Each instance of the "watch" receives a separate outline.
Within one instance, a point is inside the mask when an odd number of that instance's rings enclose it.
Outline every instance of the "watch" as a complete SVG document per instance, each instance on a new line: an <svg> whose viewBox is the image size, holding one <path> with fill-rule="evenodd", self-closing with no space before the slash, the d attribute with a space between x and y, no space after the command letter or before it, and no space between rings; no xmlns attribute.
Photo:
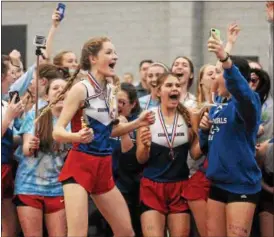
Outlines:
<svg viewBox="0 0 274 237"><path fill-rule="evenodd" d="M227 61L230 57L229 53L226 52L227 55L223 60L219 59L219 61L223 63Z"/></svg>

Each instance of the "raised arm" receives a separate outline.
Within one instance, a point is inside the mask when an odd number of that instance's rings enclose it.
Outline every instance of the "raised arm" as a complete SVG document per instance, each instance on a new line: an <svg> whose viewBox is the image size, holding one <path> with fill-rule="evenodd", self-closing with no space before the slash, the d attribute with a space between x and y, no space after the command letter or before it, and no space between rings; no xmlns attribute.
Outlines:
<svg viewBox="0 0 274 237"><path fill-rule="evenodd" d="M15 103L15 100L16 96L14 96L11 101L8 105L8 106L5 113L2 118L2 122L1 137L3 137L10 125L13 120L17 117L21 115L24 110L24 105L23 107L22 101L20 101L17 103ZM1 109L3 110L3 108ZM3 111L1 112L3 113Z"/></svg>
<svg viewBox="0 0 274 237"><path fill-rule="evenodd" d="M233 23L229 25L227 31L227 42L225 46L225 52L231 54L234 44L235 44L238 37L240 31L240 27L235 23ZM222 63L218 60L216 64L217 67L221 67L222 65Z"/></svg>
<svg viewBox="0 0 274 237"><path fill-rule="evenodd" d="M130 132L139 128L143 126L148 126L154 123L155 121L155 117L153 112L149 111L143 111L138 118L131 122L127 123L120 123L113 128L111 136L114 137L119 137Z"/></svg>
<svg viewBox="0 0 274 237"><path fill-rule="evenodd" d="M251 90L248 84L247 79L243 77L239 70L233 63L233 62L225 51L223 46L218 40L214 39L209 39L208 44L209 51L210 51L215 53L217 58L221 61L223 61L222 66L224 69L224 76L227 89L232 96L232 100L234 100L238 114L246 123L249 127L253 127L255 123L259 120L261 108L260 98L259 98L258 94Z"/></svg>
<svg viewBox="0 0 274 237"><path fill-rule="evenodd" d="M28 69L21 77L12 84L9 91L17 91L19 92L19 96L23 96L27 90L33 78L33 74L36 66L35 64L28 68Z"/></svg>
<svg viewBox="0 0 274 237"><path fill-rule="evenodd" d="M57 29L60 23L60 12L55 9L52 15L52 24L47 37L46 47L46 51L49 58L51 58L53 42L53 39Z"/></svg>

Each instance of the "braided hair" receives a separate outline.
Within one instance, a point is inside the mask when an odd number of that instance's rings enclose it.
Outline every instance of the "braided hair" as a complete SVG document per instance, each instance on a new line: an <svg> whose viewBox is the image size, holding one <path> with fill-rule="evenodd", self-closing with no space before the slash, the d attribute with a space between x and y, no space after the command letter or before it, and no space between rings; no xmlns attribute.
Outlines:
<svg viewBox="0 0 274 237"><path fill-rule="evenodd" d="M41 109L40 112L39 116L36 118L35 123L37 123L41 117L42 117L48 113L54 105L56 105L62 98L63 100L64 95L72 86L74 81L78 74L80 70L80 68L78 68L78 69L67 81L67 83L65 87L59 95L57 99Z"/></svg>
<svg viewBox="0 0 274 237"><path fill-rule="evenodd" d="M37 123L39 119L50 111L51 108L62 99L63 99L64 94L74 85L74 82L77 77L77 76L80 71L80 69L86 70L90 70L91 66L90 60L89 57L92 56L97 56L99 51L102 49L104 41L105 42L109 42L110 40L106 37L97 37L89 40L85 43L82 49L80 64L81 64L81 67L77 69L75 73L67 80L67 84L56 100L49 104L42 110L40 114L35 121L35 123ZM115 77L114 80L116 79Z"/></svg>

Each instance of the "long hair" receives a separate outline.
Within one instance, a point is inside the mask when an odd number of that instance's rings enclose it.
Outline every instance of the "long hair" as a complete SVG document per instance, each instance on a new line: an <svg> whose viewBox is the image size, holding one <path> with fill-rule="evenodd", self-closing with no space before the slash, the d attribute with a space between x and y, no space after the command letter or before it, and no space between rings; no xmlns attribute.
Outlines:
<svg viewBox="0 0 274 237"><path fill-rule="evenodd" d="M201 81L204 75L205 69L209 66L211 66L211 64L206 64L204 65L203 65L200 69L197 82L197 89L196 96L198 104L200 104L206 101L206 97L203 91Z"/></svg>
<svg viewBox="0 0 274 237"><path fill-rule="evenodd" d="M86 42L83 47L82 49L81 60L81 68L78 68L74 74L67 80L67 84L56 100L46 106L43 110L39 116L35 121L36 122L47 113L49 112L52 106L53 106L61 100L66 92L71 89L71 88L74 84L80 70L81 69L85 70L89 70L91 67L90 61L89 60L89 56L97 56L99 51L101 50L104 42L106 42L110 41L108 38L104 37L100 37L96 38L93 38Z"/></svg>
<svg viewBox="0 0 274 237"><path fill-rule="evenodd" d="M173 71L173 67L177 59L182 58L188 61L190 67L190 71L193 75L193 77L189 78L187 87L188 89L192 86L194 78L194 65L190 58L189 58L185 56L177 56L174 60L171 66L171 71Z"/></svg>
<svg viewBox="0 0 274 237"><path fill-rule="evenodd" d="M125 92L128 96L130 104L131 104L135 103L135 107L132 109L131 114L135 114L138 115L141 111L141 109L139 101L137 96L137 92L135 87L132 84L124 82L125 83L121 83L121 90Z"/></svg>
<svg viewBox="0 0 274 237"><path fill-rule="evenodd" d="M40 139L40 145L39 149L43 152L51 152L54 150L53 145L53 140L54 142L52 135L53 127L53 123L52 119L53 119L52 113L51 111L47 111L49 112L43 115L45 116L42 116L37 125L38 129L37 131ZM53 81L60 79L61 78L57 78L50 80L46 88L46 94L50 93L49 92L50 87ZM48 106L45 106L39 110L40 114L44 111L43 110Z"/></svg>
<svg viewBox="0 0 274 237"><path fill-rule="evenodd" d="M191 123L190 114L186 107L183 104L179 103L177 107L177 111L182 115L188 127L191 127ZM179 78L174 74L169 72L161 75L157 81L157 89L160 90L161 88L161 87L169 76L172 76L178 79L179 81ZM161 102L160 98L159 99Z"/></svg>
<svg viewBox="0 0 274 237"><path fill-rule="evenodd" d="M271 87L271 83L270 78L267 72L262 69L257 69L253 68L255 69L251 69L251 73L255 73L259 78L259 82L257 87L255 91L258 93L261 101L262 106L267 99L269 95Z"/></svg>

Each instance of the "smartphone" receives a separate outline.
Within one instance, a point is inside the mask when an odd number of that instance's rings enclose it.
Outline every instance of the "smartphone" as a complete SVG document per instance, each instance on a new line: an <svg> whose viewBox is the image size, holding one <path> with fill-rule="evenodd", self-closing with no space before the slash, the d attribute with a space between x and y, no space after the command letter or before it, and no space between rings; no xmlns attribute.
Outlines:
<svg viewBox="0 0 274 237"><path fill-rule="evenodd" d="M210 31L210 37L213 37L212 33L216 33L215 34L220 42L221 40L221 34L220 30L219 30L215 28L211 28Z"/></svg>
<svg viewBox="0 0 274 237"><path fill-rule="evenodd" d="M15 94L16 95L15 102L16 103L18 103L20 101L19 92L17 91L11 91L10 93L9 91L10 102L13 98Z"/></svg>
<svg viewBox="0 0 274 237"><path fill-rule="evenodd" d="M60 13L60 20L61 22L64 17L66 6L66 5L62 3L58 3L57 9Z"/></svg>
<svg viewBox="0 0 274 237"><path fill-rule="evenodd" d="M33 44L37 47L45 47L46 45L46 38L47 37L43 36L36 35L34 39Z"/></svg>

